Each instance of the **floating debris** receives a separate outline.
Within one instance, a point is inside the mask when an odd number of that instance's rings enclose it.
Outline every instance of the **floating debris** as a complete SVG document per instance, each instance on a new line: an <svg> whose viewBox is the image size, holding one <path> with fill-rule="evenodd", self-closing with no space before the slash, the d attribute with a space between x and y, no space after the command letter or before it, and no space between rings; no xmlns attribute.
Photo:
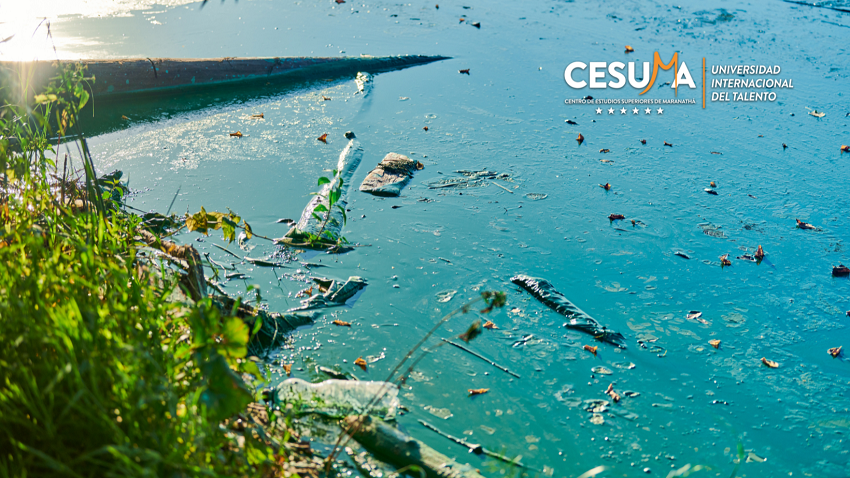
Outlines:
<svg viewBox="0 0 850 478"><path fill-rule="evenodd" d="M598 356L597 355L598 346L594 346L584 345L582 349L591 352L594 356Z"/></svg>
<svg viewBox="0 0 850 478"><path fill-rule="evenodd" d="M712 237L724 239L728 237L720 230L720 226L716 226L712 224L708 223L703 223L698 225L702 230L704 234Z"/></svg>
<svg viewBox="0 0 850 478"><path fill-rule="evenodd" d="M528 193L524 196L532 200L542 200L547 198L548 196L547 194L539 193Z"/></svg>
<svg viewBox="0 0 850 478"><path fill-rule="evenodd" d="M766 255L761 245L759 245L756 252L754 256L756 260L761 261L765 256Z"/></svg>
<svg viewBox="0 0 850 478"><path fill-rule="evenodd" d="M366 95L370 92L373 82L373 78L371 74L362 72L357 72L355 79L355 83L358 89L357 93L361 94Z"/></svg>
<svg viewBox="0 0 850 478"><path fill-rule="evenodd" d="M604 184L605 185L600 184L599 186L607 191L611 189L611 185L608 183Z"/></svg>
<svg viewBox="0 0 850 478"><path fill-rule="evenodd" d="M611 214L607 217L611 221L617 220L621 220L625 219L625 216L621 214Z"/></svg>
<svg viewBox="0 0 850 478"><path fill-rule="evenodd" d="M832 268L832 275L836 277L845 277L850 276L850 268L847 267L841 264Z"/></svg>
<svg viewBox="0 0 850 478"><path fill-rule="evenodd" d="M383 196L396 197L400 195L401 191L413 176L414 172L425 168L421 162L412 160L406 156L392 152L387 154L379 164L371 171L368 174L361 184L359 190L365 192L378 196Z"/></svg>
<svg viewBox="0 0 850 478"><path fill-rule="evenodd" d="M690 258L685 252L681 251L677 251L673 253L675 254L674 255L681 257L685 259L690 259Z"/></svg>
<svg viewBox="0 0 850 478"><path fill-rule="evenodd" d="M599 152L602 153L610 153L610 150L608 149L600 149Z"/></svg>
<svg viewBox="0 0 850 478"><path fill-rule="evenodd" d="M574 121L568 119L564 121L570 125L578 125L578 123Z"/></svg>
<svg viewBox="0 0 850 478"><path fill-rule="evenodd" d="M327 138L328 134L326 133L317 138L317 140L327 144Z"/></svg>
<svg viewBox="0 0 850 478"><path fill-rule="evenodd" d="M457 290L445 290L447 291L443 291L436 294L437 300L438 302L443 303L450 301L454 296L457 292Z"/></svg>
<svg viewBox="0 0 850 478"><path fill-rule="evenodd" d="M488 388L481 388L479 389L468 389L468 392L469 396L479 395L483 394L488 393L490 389Z"/></svg>
<svg viewBox="0 0 850 478"><path fill-rule="evenodd" d="M728 258L729 254L727 253L728 254L724 254L721 256L719 258L721 262L721 266L723 267L732 265L731 261Z"/></svg>
<svg viewBox="0 0 850 478"><path fill-rule="evenodd" d="M321 294L306 294L309 298L301 301L301 306L288 310L292 311L317 309L330 307L341 306L347 301L353 297L362 289L366 287L367 283L365 279L355 276L350 276L344 283L338 280L332 280L321 278L314 278L313 280L318 287Z"/></svg>
<svg viewBox="0 0 850 478"><path fill-rule="evenodd" d="M511 282L521 287L546 306L565 316L569 320L563 325L567 328L578 330L589 334L598 340L626 349L624 336L618 332L611 330L604 326L577 307L551 285L547 280L520 274L512 278Z"/></svg>
<svg viewBox="0 0 850 478"><path fill-rule="evenodd" d="M605 392L612 400L614 403L618 403L621 399L620 395L615 392L613 388L614 383L611 383Z"/></svg>
<svg viewBox="0 0 850 478"><path fill-rule="evenodd" d="M718 195L718 193L714 190L709 188L705 188L704 191L709 194L712 195Z"/></svg>
<svg viewBox="0 0 850 478"><path fill-rule="evenodd" d="M824 112L820 112L816 110L812 110L814 111L809 112L809 114L815 117L821 118L825 116L825 114Z"/></svg>
<svg viewBox="0 0 850 478"><path fill-rule="evenodd" d="M761 357L761 362L765 365L770 368L778 368L779 366L780 365L776 362L771 360L765 359L767 358Z"/></svg>
<svg viewBox="0 0 850 478"><path fill-rule="evenodd" d="M625 47L625 53L629 53L634 52L633 46L627 45Z"/></svg>
<svg viewBox="0 0 850 478"><path fill-rule="evenodd" d="M664 142L664 146L674 147L673 146L672 144L665 141Z"/></svg>
<svg viewBox="0 0 850 478"><path fill-rule="evenodd" d="M580 132L577 137L576 140L579 144L580 146L583 143L584 139L584 138Z"/></svg>
<svg viewBox="0 0 850 478"><path fill-rule="evenodd" d="M240 138L244 135L240 132L242 131L238 131L234 133L230 133L230 136L233 137L238 137Z"/></svg>
<svg viewBox="0 0 850 478"><path fill-rule="evenodd" d="M500 328L493 323L494 322L487 320L483 326L486 329L491 330L498 329Z"/></svg>
<svg viewBox="0 0 850 478"><path fill-rule="evenodd" d="M458 70L460 74L463 74L470 75L470 69L461 69L463 70Z"/></svg>
<svg viewBox="0 0 850 478"><path fill-rule="evenodd" d="M721 344L721 341L717 339L714 339L709 341L709 344L716 349L720 349L719 348Z"/></svg>
<svg viewBox="0 0 850 478"><path fill-rule="evenodd" d="M836 348L832 348L828 349L828 354L835 358L839 356L841 354L843 346L840 346Z"/></svg>
<svg viewBox="0 0 850 478"><path fill-rule="evenodd" d="M350 141L340 154L336 166L337 173L331 180L323 185L318 193L314 195L302 212L300 219L286 234L283 238L275 239L275 243L281 243L291 246L320 248L324 249L329 245L322 243L316 245L308 238L308 233L313 235L328 234L332 237L340 237L344 220L344 210L347 205L346 193L354 172L362 159L363 149L353 132L347 132L343 135ZM333 207L329 207L329 195L332 191L339 195ZM324 212L315 212L319 205L323 206ZM336 250L349 250L343 247Z"/></svg>
<svg viewBox="0 0 850 478"><path fill-rule="evenodd" d="M591 369L592 372L596 374L606 375L610 375L613 374L613 371L603 366L596 366Z"/></svg>
<svg viewBox="0 0 850 478"><path fill-rule="evenodd" d="M339 326L351 327L351 323L349 322L344 321L336 319L338 320L332 320L332 324Z"/></svg>
<svg viewBox="0 0 850 478"><path fill-rule="evenodd" d="M802 221L798 219L796 219L797 227L798 228L806 230L817 230L817 227L814 226L808 223Z"/></svg>

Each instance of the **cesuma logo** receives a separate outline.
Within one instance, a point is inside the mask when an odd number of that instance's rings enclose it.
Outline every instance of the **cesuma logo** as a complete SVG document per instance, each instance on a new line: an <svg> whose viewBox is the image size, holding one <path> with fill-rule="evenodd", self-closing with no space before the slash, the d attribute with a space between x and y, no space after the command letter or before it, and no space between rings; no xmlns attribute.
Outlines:
<svg viewBox="0 0 850 478"><path fill-rule="evenodd" d="M583 62L571 62L565 70L564 77L567 84L574 89L581 89L587 86L592 89L603 89L607 88L618 89L623 88L627 82L627 78L623 71L627 65L622 62L616 61L609 64L605 62L589 62L589 65ZM655 83L659 70L673 70L674 80L671 84L671 88L678 90L679 85L686 86L693 90L697 87L685 62L678 62L678 52L673 54L672 59L667 63L663 62L658 52L655 51L652 65L648 62L643 62L641 76L637 77L636 66L635 62L629 62L628 67L628 84L637 89L643 88L639 95L646 93ZM581 74L575 70L589 70L588 82L583 79L576 80L576 76ZM608 74L614 81L606 81L606 69Z"/></svg>

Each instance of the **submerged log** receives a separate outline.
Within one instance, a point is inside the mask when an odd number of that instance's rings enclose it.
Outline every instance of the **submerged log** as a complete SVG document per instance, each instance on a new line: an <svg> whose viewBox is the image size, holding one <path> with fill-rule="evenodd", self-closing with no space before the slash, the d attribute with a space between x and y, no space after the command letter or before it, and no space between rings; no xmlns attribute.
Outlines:
<svg viewBox="0 0 850 478"><path fill-rule="evenodd" d="M94 76L96 80L90 87L96 98L136 93L256 80L265 81L272 77L295 74L304 74L321 78L343 74L353 74L360 70L374 73L447 59L441 56L404 55L402 56L374 57L368 56L332 58L291 57L259 58L176 59L170 58L146 58L107 60L79 60L87 69L87 76ZM62 67L59 61L34 61L30 62L0 62L0 74L5 73L28 79L28 97L43 89Z"/></svg>
<svg viewBox="0 0 850 478"><path fill-rule="evenodd" d="M567 328L578 330L589 334L598 340L606 342L625 349L625 336L602 325L572 303L562 294L555 289L547 280L520 274L512 278L511 281L525 290L546 306L565 316L569 320L563 325Z"/></svg>
<svg viewBox="0 0 850 478"><path fill-rule="evenodd" d="M462 465L395 428L390 426L381 420L367 416L362 417L350 416L345 419L344 424L350 435L367 450L375 455L378 459L404 470L411 476L421 476L417 468L428 478L483 478L476 469L467 464Z"/></svg>
<svg viewBox="0 0 850 478"><path fill-rule="evenodd" d="M359 189L364 192L370 193L377 196L383 196L396 197L400 195L401 191L410 180L415 171L425 168L420 162L414 161L403 155L391 152L385 156L381 162L371 171L363 181Z"/></svg>

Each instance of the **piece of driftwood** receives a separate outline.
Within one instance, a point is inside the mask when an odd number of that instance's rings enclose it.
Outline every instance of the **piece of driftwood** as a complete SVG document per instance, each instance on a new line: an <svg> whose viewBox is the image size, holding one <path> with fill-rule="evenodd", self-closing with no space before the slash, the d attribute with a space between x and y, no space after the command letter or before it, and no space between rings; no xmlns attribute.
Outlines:
<svg viewBox="0 0 850 478"><path fill-rule="evenodd" d="M371 171L368 174L360 186L360 191L366 192L378 196L396 197L400 195L401 191L404 187L411 179L415 171L425 168L420 162L412 160L406 156L392 152L387 154L379 164Z"/></svg>
<svg viewBox="0 0 850 478"><path fill-rule="evenodd" d="M367 416L349 416L344 421L344 426L351 436L361 445L379 459L396 467L404 470L407 475L417 477L421 476L419 470L428 478L483 478L476 469L467 464L462 465L393 427L381 420Z"/></svg>
<svg viewBox="0 0 850 478"><path fill-rule="evenodd" d="M520 468L527 468L519 462L520 456L514 459L512 459L506 456L486 449L479 444L471 443L465 438L459 438L442 431L438 428L425 420L419 419L418 422L427 428L456 443L467 448L470 453L481 454L491 457Z"/></svg>
<svg viewBox="0 0 850 478"><path fill-rule="evenodd" d="M565 316L569 320L563 325L567 328L581 331L591 335L598 340L606 342L624 349L626 348L625 337L618 332L609 329L580 309L554 288L551 283L544 279L531 277L521 274L510 278L512 282L525 290L546 306Z"/></svg>
<svg viewBox="0 0 850 478"><path fill-rule="evenodd" d="M477 353L466 347L447 339L443 338L441 340L462 350L478 358L503 371L517 378L521 378L519 375L480 354Z"/></svg>
<svg viewBox="0 0 850 478"><path fill-rule="evenodd" d="M96 81L88 86L96 98L135 93L251 81L267 81L271 78L295 74L322 78L365 71L374 73L447 59L440 56L404 55L402 56L374 57L367 56L332 58L293 57L253 58L176 59L172 58L142 58L109 60L89 59L66 63L79 63L85 66L87 76L94 76ZM62 67L59 61L34 61L30 62L0 62L0 74L6 72L26 79L32 94L43 89Z"/></svg>

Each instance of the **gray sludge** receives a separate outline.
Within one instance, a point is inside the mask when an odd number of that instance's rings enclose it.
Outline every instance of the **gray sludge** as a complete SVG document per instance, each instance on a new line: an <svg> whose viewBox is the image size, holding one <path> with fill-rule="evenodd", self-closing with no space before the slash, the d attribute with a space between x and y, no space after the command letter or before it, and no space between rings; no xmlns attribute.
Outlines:
<svg viewBox="0 0 850 478"><path fill-rule="evenodd" d="M511 282L521 287L546 306L565 316L569 320L563 325L567 328L578 330L589 334L598 340L607 342L621 348L626 349L625 336L602 325L572 303L562 294L555 289L547 280L520 274L511 278Z"/></svg>

